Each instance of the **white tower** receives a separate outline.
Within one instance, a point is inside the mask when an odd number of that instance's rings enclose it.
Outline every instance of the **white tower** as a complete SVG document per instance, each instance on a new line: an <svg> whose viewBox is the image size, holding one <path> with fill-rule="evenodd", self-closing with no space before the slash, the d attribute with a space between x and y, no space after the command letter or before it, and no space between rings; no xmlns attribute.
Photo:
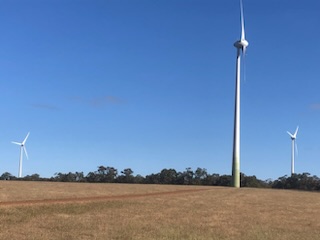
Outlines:
<svg viewBox="0 0 320 240"><path fill-rule="evenodd" d="M237 48L236 69L236 82L235 101L234 124L233 152L232 173L232 186L238 188L240 187L240 81L241 59L241 52L243 57L245 53L246 49L249 44L245 37L244 21L243 8L242 0L240 0L240 7L241 29L241 36L240 40L236 41L233 45Z"/></svg>
<svg viewBox="0 0 320 240"><path fill-rule="evenodd" d="M295 156L295 150L297 150L297 146L295 141L296 141L297 134L299 127L298 125L294 134L291 134L291 133L287 131L287 132L290 136L292 141L292 147L291 162L291 175L293 175L295 171L294 172Z"/></svg>
<svg viewBox="0 0 320 240"><path fill-rule="evenodd" d="M30 133L30 131L25 138L22 143L16 142L11 142L20 146L20 152L19 167L18 177L21 178L22 176L22 167L23 155L23 151L24 151L27 158L28 160L28 156L25 145L27 139Z"/></svg>

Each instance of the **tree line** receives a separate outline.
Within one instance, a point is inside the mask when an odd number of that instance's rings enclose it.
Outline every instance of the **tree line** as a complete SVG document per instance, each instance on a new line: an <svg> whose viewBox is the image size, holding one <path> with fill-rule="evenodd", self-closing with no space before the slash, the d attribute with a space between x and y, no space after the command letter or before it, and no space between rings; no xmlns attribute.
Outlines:
<svg viewBox="0 0 320 240"><path fill-rule="evenodd" d="M83 172L55 173L53 177L48 178L44 178L37 174L28 175L22 178L18 178L7 172L3 173L0 177L1 180L12 180L35 181L71 182L105 183L125 183L148 184L164 184L187 185L225 186L230 186L232 175L220 175L215 173L211 174L204 168L198 167L195 171L190 168L186 168L185 171L177 171L174 169L164 169L157 173L150 174L145 176L135 175L131 168L127 168L119 172L115 167L106 167L101 165L97 167L97 171L89 172L86 176ZM261 180L254 176L248 176L243 173L240 174L241 183L241 187L269 188L286 189L293 189L315 191L320 191L320 180L316 175L312 176L308 173L294 174L291 176L283 176L274 181L270 179L266 180Z"/></svg>

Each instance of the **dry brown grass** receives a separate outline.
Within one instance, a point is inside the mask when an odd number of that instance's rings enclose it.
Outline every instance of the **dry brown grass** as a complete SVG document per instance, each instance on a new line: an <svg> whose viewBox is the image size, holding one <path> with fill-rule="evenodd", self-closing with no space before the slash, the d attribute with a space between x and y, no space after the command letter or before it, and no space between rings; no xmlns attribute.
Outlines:
<svg viewBox="0 0 320 240"><path fill-rule="evenodd" d="M0 205L0 239L146 239L271 239L320 239L320 193L259 189L237 189L217 187L146 185L96 184L17 182L6 182L0 181L0 201L7 201L31 199L58 199L74 197L83 198L90 196L112 196L127 195L127 197L107 198L101 198L97 201L92 199L76 202L47 203L22 205ZM174 194L161 194L170 191L181 191ZM210 189L201 191L192 191L200 189Z"/></svg>
<svg viewBox="0 0 320 240"><path fill-rule="evenodd" d="M143 186L136 184L102 184L80 183L45 182L19 181L0 181L0 202L42 199L80 198L91 196L111 196L126 195L137 194L152 193L168 191L173 191L190 188L190 186L186 186L162 185L143 185Z"/></svg>

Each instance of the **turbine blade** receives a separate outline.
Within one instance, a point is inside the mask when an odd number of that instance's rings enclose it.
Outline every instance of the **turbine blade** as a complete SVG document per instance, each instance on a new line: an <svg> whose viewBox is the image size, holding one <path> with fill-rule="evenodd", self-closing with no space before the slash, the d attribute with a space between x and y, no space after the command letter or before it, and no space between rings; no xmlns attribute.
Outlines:
<svg viewBox="0 0 320 240"><path fill-rule="evenodd" d="M240 6L241 22L241 40L244 40L245 39L245 35L244 20L243 7L242 0L240 0ZM245 49L242 50L245 52Z"/></svg>
<svg viewBox="0 0 320 240"><path fill-rule="evenodd" d="M242 48L243 58L245 58L246 52L246 48L248 47L244 46Z"/></svg>
<svg viewBox="0 0 320 240"><path fill-rule="evenodd" d="M29 131L23 142L22 141L22 145L24 145L30 133Z"/></svg>
<svg viewBox="0 0 320 240"><path fill-rule="evenodd" d="M298 125L294 134L294 137L296 137L299 127Z"/></svg>
<svg viewBox="0 0 320 240"><path fill-rule="evenodd" d="M295 138L294 137L288 130L287 132L290 136L291 138Z"/></svg>
<svg viewBox="0 0 320 240"><path fill-rule="evenodd" d="M295 149L298 156L298 147L296 141L295 143Z"/></svg>
<svg viewBox="0 0 320 240"><path fill-rule="evenodd" d="M11 143L18 145L22 146L21 145L21 143L12 141Z"/></svg>
<svg viewBox="0 0 320 240"><path fill-rule="evenodd" d="M28 160L28 156L26 148L24 146L22 147L24 151L27 158Z"/></svg>
<svg viewBox="0 0 320 240"><path fill-rule="evenodd" d="M243 69L244 71L243 70L244 83L246 83L246 48L244 45L242 49L243 64Z"/></svg>

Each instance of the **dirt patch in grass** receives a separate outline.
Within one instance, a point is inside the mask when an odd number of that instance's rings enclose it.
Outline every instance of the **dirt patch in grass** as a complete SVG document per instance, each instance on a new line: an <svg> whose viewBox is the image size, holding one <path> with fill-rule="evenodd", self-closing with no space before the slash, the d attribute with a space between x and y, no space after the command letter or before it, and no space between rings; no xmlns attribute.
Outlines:
<svg viewBox="0 0 320 240"><path fill-rule="evenodd" d="M147 197L151 197L167 195L171 195L185 193L189 193L203 191L207 191L211 189L205 188L200 188L198 189L187 189L171 191L159 192L146 193L136 194L119 195L105 196L101 196L81 197L77 197L69 198L71 197L52 199L36 199L28 200L8 201L0 202L0 206L10 206L14 205L17 206L21 205L40 204L64 203L74 203L78 202L95 201L117 200L126 199L136 198Z"/></svg>

